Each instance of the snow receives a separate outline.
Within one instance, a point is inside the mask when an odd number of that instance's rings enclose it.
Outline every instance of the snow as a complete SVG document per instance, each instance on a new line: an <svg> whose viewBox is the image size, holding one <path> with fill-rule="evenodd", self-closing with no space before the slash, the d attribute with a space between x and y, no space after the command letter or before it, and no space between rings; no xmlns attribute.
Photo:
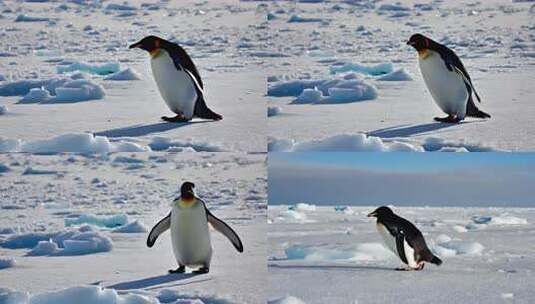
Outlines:
<svg viewBox="0 0 535 304"><path fill-rule="evenodd" d="M534 80L534 61L535 45L532 35L533 4L503 0L480 1L465 5L457 1L353 1L335 0L310 3L295 3L291 1L264 1L265 7L258 10L273 13L277 18L269 20L264 51L287 54L284 58L265 58L268 78L267 106L283 106L284 115L267 121L268 137L297 142L317 140L341 134L365 133L389 141L409 143L414 146L423 146L430 137L448 144L437 149L423 147L425 151L512 151L527 152L535 149L535 130L531 122L535 109L533 102L535 91L530 85ZM443 124L432 120L445 115L433 100L421 76L415 50L405 43L416 32L423 33L453 49L463 62L482 100L478 107L492 115L491 119L468 118L461 124ZM328 95L328 91L320 88L316 80L326 80L346 73L356 73L377 89L377 97L371 102L331 103L318 106L319 92L312 91L316 85L323 95ZM309 18L317 18L327 21L313 25L309 23L287 22L294 15Z"/></svg>
<svg viewBox="0 0 535 304"><path fill-rule="evenodd" d="M123 214L119 214L106 216L107 215L99 216L88 214L82 214L77 217L73 218L65 218L65 226L70 226L86 224L94 225L103 227L112 228L125 225L128 223L128 219L127 215Z"/></svg>
<svg viewBox="0 0 535 304"><path fill-rule="evenodd" d="M407 151L416 152L423 151L423 147L414 146L408 143L396 142L389 143L385 142L378 137L368 136L364 134L339 134L331 137L302 142L288 141L281 139L276 139L270 138L268 148L269 152L302 152L306 151L325 152L363 151L372 152L384 152Z"/></svg>
<svg viewBox="0 0 535 304"><path fill-rule="evenodd" d="M0 153L0 163L9 165L10 171L1 174L2 206L9 204L20 208L1 209L0 224L0 236L0 257L16 259L16 267L0 270L0 302L5 304L6 294L11 298L20 297L15 303L36 303L37 299L42 299L43 303L77 303L87 298L88 303L117 303L140 303L139 296L127 301L127 295L138 295L150 299L147 303L265 303L265 289L267 278L265 238L257 237L266 234L266 155L237 153L163 153L148 152L138 153L33 155L22 153ZM176 267L169 232L163 233L151 249L146 246L147 231L168 213L170 202L179 195L179 186L185 180L194 181L196 193L205 200L210 211L230 225L239 234L246 252L238 253L225 237L211 229L213 252L210 273L204 275L180 274L168 274L167 270ZM44 171L56 171L59 175L21 175L27 166ZM127 166L139 164L134 158L145 164L144 170L127 170ZM66 219L77 220L74 226L66 226ZM127 216L127 221L122 221L117 215Z"/></svg>
<svg viewBox="0 0 535 304"><path fill-rule="evenodd" d="M102 75L106 75L115 73L120 71L120 65L114 62L101 64L92 64L80 62L74 62L69 64L56 66L58 73L63 73L79 71L93 74Z"/></svg>
<svg viewBox="0 0 535 304"><path fill-rule="evenodd" d="M286 216L289 206L295 209L295 205L268 205L268 248L269 290L266 297L271 301L292 296L306 303L384 303L387 298L409 299L415 303L445 302L503 303L504 295L513 294L515 301L528 303L533 297L530 279L535 268L535 258L530 245L534 241L533 226L529 219L535 215L535 208L497 207L441 207L435 206L393 207L395 212L415 224L422 232L430 250L444 261L441 266L429 264L420 272L399 272L394 269L403 265L397 256L387 249L376 229L375 220L365 216L378 206L359 206L335 205L333 201L327 205L318 205L312 210L302 210L298 212L308 219L305 223ZM528 218L527 224L517 225L487 225L486 229L457 232L454 227L463 227L473 222L474 217L500 218L505 217ZM351 208L351 213L336 211L334 206ZM385 279L399 283L385 285Z"/></svg>
<svg viewBox="0 0 535 304"><path fill-rule="evenodd" d="M126 152L141 152L150 150L150 148L141 146L135 143L125 142L111 142L106 136L97 136L87 133L79 134L66 134L47 139L38 140L25 142L25 141L9 139L0 137L0 152L18 152L41 153L54 153L67 152L90 153Z"/></svg>
<svg viewBox="0 0 535 304"><path fill-rule="evenodd" d="M25 1L16 7L6 2L1 5L2 51L0 63L0 87L1 105L9 108L9 114L0 116L0 136L16 141L35 141L73 133L91 133L105 136L111 141L127 141L147 148L154 137L166 137L172 142L189 140L230 152L266 152L266 136L258 136L266 133L265 72L269 53L285 54L285 52L266 52L264 45L268 29L258 22L257 3L234 0L210 1L206 3L198 3L192 0L174 2L164 1L96 1L74 0L64 2L46 1L37 3ZM193 59L203 80L207 106L223 116L223 120L215 122L196 118L187 123L169 123L162 121L160 117L173 115L160 95L150 68L150 56L145 51L128 49L129 45L150 34L179 42ZM48 90L51 99L41 96L39 102L20 102L33 88ZM54 101L57 87L64 87L64 82L83 79L88 82L59 91L58 100ZM162 16L189 21L176 23L157 22ZM14 22L20 14L20 20L36 17L47 19L42 22Z"/></svg>
<svg viewBox="0 0 535 304"><path fill-rule="evenodd" d="M17 264L16 263L15 259L8 257L9 258L1 257L0 258L0 270L13 267Z"/></svg>
<svg viewBox="0 0 535 304"><path fill-rule="evenodd" d="M271 304L306 304L301 299L291 296L286 296L284 297L279 298L272 300L270 300L266 303Z"/></svg>
<svg viewBox="0 0 535 304"><path fill-rule="evenodd" d="M132 222L131 222L115 229L114 228L113 232L122 233L144 233L148 231L147 227L142 223L137 220Z"/></svg>
<svg viewBox="0 0 535 304"><path fill-rule="evenodd" d="M140 74L136 71L131 68L126 68L108 76L103 79L106 80L125 81L130 80L139 80L142 78Z"/></svg>
<svg viewBox="0 0 535 304"><path fill-rule="evenodd" d="M376 79L379 81L412 81L413 79L403 68L384 75Z"/></svg>

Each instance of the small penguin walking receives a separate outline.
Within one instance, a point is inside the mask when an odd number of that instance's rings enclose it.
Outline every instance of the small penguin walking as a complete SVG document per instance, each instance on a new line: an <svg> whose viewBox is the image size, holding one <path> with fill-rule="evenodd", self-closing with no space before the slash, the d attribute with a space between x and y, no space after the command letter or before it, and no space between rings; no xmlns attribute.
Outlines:
<svg viewBox="0 0 535 304"><path fill-rule="evenodd" d="M189 121L194 117L215 120L221 120L222 116L214 112L207 107L205 100L203 83L199 73L193 62L184 49L177 44L155 36L148 36L129 46L130 49L135 48L140 48L150 53L151 59L151 66L152 72L160 93L170 110L176 114L175 118L163 116L162 119L169 122L185 122Z"/></svg>
<svg viewBox="0 0 535 304"><path fill-rule="evenodd" d="M173 270L169 270L169 273L185 273L185 266L192 267L200 267L192 273L200 274L209 272L212 253L212 249L208 225L209 222L214 229L218 231L228 238L239 253L243 252L243 246L239 237L231 227L211 213L207 208L205 203L201 199L196 197L193 190L194 184L190 182L184 182L181 187L181 195L173 203L171 212L154 226L148 236L147 241L147 246L152 247L159 235L169 229L171 230L171 238L174 255L178 264L178 268Z"/></svg>
<svg viewBox="0 0 535 304"><path fill-rule="evenodd" d="M469 75L458 56L449 48L431 39L420 34L414 34L410 38L407 44L417 50L418 54L419 67L426 85L436 103L448 116L444 118L437 117L433 118L438 122L457 123L465 119L465 116L481 118L490 118L490 115L478 109L472 98L472 92L474 93L479 102L482 102L474 87Z"/></svg>
<svg viewBox="0 0 535 304"><path fill-rule="evenodd" d="M398 256L408 267L398 268L395 270L422 270L424 267L424 262L432 263L438 266L443 262L429 250L422 234L411 222L393 213L391 209L385 206L383 206L368 214L368 217L377 217L376 228L381 235L386 246Z"/></svg>

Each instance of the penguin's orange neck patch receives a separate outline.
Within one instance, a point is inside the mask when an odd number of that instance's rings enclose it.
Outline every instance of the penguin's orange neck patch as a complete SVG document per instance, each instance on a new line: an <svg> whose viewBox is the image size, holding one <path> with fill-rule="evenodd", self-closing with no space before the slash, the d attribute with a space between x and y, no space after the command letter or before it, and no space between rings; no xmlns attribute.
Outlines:
<svg viewBox="0 0 535 304"><path fill-rule="evenodd" d="M160 55L161 51L161 49L159 48L157 48L155 49L150 52L150 56L153 58L154 58Z"/></svg>
<svg viewBox="0 0 535 304"><path fill-rule="evenodd" d="M430 53L428 49L422 49L418 51L419 58L423 60L424 60L431 55L431 51Z"/></svg>

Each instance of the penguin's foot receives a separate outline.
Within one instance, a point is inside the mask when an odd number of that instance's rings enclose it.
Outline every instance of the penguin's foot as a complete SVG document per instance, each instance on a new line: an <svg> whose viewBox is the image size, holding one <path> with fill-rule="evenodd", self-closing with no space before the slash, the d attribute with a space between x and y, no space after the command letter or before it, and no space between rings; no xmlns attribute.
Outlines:
<svg viewBox="0 0 535 304"><path fill-rule="evenodd" d="M162 116L161 119L168 122L187 122L191 119L186 118L183 114L178 114L177 116L173 117Z"/></svg>
<svg viewBox="0 0 535 304"><path fill-rule="evenodd" d="M462 120L455 116L448 116L446 117L442 117L444 118L438 117L434 117L434 120L439 122L448 123L458 123Z"/></svg>
<svg viewBox="0 0 535 304"><path fill-rule="evenodd" d="M205 274L209 272L209 268L207 267L201 267L203 268L199 268L199 269L192 272L192 273L197 274Z"/></svg>
<svg viewBox="0 0 535 304"><path fill-rule="evenodd" d="M183 266L180 266L176 269L171 269L168 271L170 274L177 273L184 273L186 269L185 270L185 266L181 265Z"/></svg>
<svg viewBox="0 0 535 304"><path fill-rule="evenodd" d="M397 271L418 271L423 269L424 267L424 263L421 263L420 265L419 263L417 267L401 267L394 269Z"/></svg>

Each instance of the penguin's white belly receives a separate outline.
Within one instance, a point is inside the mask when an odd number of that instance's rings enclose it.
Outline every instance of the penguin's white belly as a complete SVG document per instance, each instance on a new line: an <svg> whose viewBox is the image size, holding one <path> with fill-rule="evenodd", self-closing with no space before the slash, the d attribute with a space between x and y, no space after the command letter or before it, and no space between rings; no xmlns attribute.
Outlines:
<svg viewBox="0 0 535 304"><path fill-rule="evenodd" d="M177 114L182 113L185 117L189 119L193 117L194 108L197 97L195 85L186 71L182 70L178 70L175 66L171 57L165 50L160 50L160 53L151 59L151 66L152 72L160 93L170 110Z"/></svg>
<svg viewBox="0 0 535 304"><path fill-rule="evenodd" d="M419 57L419 64L422 75L426 85L430 93L437 104L445 113L452 115L458 115L464 118L468 97L468 93L462 76L453 70L452 72L448 70L444 62L438 53L430 50L427 51L431 53L424 59Z"/></svg>
<svg viewBox="0 0 535 304"><path fill-rule="evenodd" d="M399 257L399 256L396 245L396 241L394 237L392 236L384 225L380 223L376 223L376 227L380 235L381 235L386 246L389 249Z"/></svg>
<svg viewBox="0 0 535 304"><path fill-rule="evenodd" d="M205 210L203 205L198 203L190 208L181 208L176 203L173 207L171 217L171 237L174 254L178 263L182 265L193 266L205 265L209 266L212 254L211 242Z"/></svg>
<svg viewBox="0 0 535 304"><path fill-rule="evenodd" d="M410 246L406 240L404 240L404 251L408 266L415 268L417 268L418 265L416 261L415 260L414 249Z"/></svg>

